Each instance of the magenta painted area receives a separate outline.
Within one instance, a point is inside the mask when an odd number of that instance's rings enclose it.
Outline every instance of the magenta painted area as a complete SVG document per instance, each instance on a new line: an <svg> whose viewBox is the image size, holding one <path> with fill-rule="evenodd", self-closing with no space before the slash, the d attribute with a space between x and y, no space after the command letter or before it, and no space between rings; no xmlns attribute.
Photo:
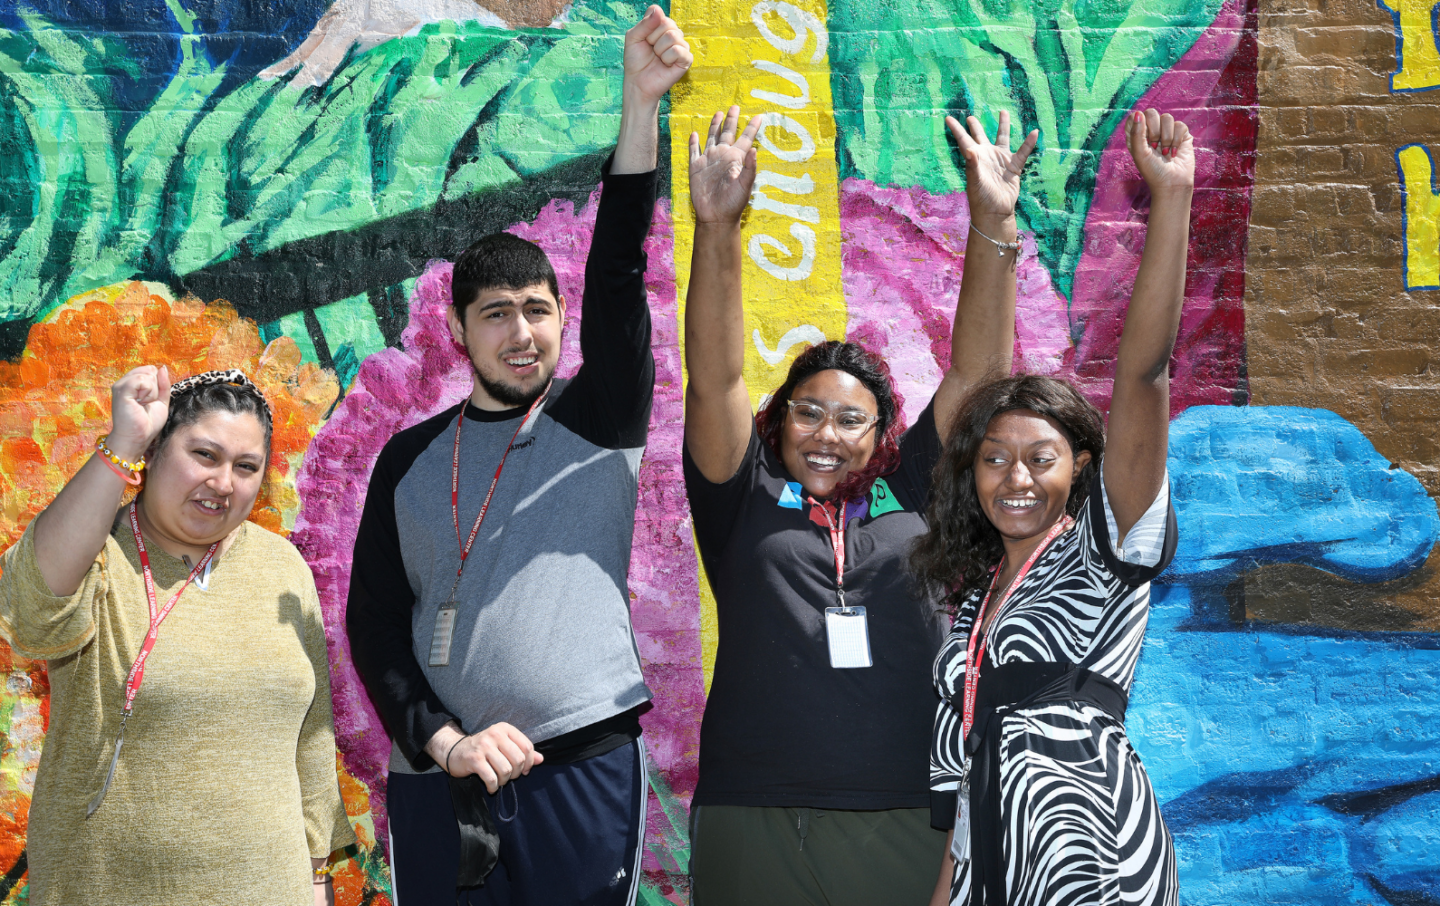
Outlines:
<svg viewBox="0 0 1440 906"><path fill-rule="evenodd" d="M1185 307L1175 353L1171 397L1174 413L1197 404L1225 404L1245 401L1243 287L1255 134L1255 56L1253 10L1244 0L1228 0L1212 25L1173 69L1162 76L1136 106L1176 113L1195 134L1198 160ZM934 196L919 188L885 188L857 178L842 184L840 201L845 289L849 314L848 335L886 356L906 401L906 417L912 420L927 403L949 363L950 334L964 254L995 254L995 246L971 232L964 193ZM1103 153L1069 306L1037 258L1033 234L1022 232L1018 275L1016 369L1072 379L1103 409L1108 409L1115 353L1144 243L1148 195L1125 146L1122 126Z"/></svg>
<svg viewBox="0 0 1440 906"><path fill-rule="evenodd" d="M1197 167L1186 297L1172 368L1171 407L1174 414L1194 405L1242 403L1249 399L1244 382L1244 275L1256 123L1254 27L1245 21L1254 13L1243 0L1227 0L1208 30L1172 69L1159 78L1135 107L1170 112L1186 123L1195 139ZM1124 316L1143 249L1148 194L1126 148L1123 125L1112 136L1102 155L1086 226L1086 244L1075 274L1070 314L1077 338L1070 367L1089 398L1108 410L1115 357Z"/></svg>
<svg viewBox="0 0 1440 906"><path fill-rule="evenodd" d="M962 192L935 197L921 188L886 188L853 177L842 183L840 205L843 251L843 277L849 317L848 336L885 356L905 400L905 415L912 422L928 403L950 361L950 338L964 254L997 254L996 246L970 233L967 198ZM1065 301L1052 285L1049 274L1038 258L1033 234L1022 234L1018 276L1016 361L1034 373L1060 374L1070 347Z"/></svg>
<svg viewBox="0 0 1440 906"><path fill-rule="evenodd" d="M383 780L391 743L355 672L343 628L352 549L369 476L383 444L395 433L457 403L470 389L470 367L450 337L443 315L449 300L450 263L433 261L419 280L410 300L410 320L399 348L389 348L366 358L348 395L313 441L297 482L304 503L292 538L314 569L327 622L338 742L347 770L369 788L378 840L388 839ZM699 638L697 569L680 466L682 395L673 258L673 234L667 202L661 201L646 248L657 376L649 445L641 470L639 503L630 576L631 606L647 682L655 692L654 708L641 717L652 763L683 810L696 783L699 717L703 709L703 665ZM578 212L570 202L552 201L532 223L514 225L510 230L541 245L550 257L570 309L559 374L572 375L580 363L578 336L585 263L594 224L598 193ZM678 867L663 860L673 843L647 846L646 874L674 874ZM661 801L652 797L648 824L652 843L673 832Z"/></svg>

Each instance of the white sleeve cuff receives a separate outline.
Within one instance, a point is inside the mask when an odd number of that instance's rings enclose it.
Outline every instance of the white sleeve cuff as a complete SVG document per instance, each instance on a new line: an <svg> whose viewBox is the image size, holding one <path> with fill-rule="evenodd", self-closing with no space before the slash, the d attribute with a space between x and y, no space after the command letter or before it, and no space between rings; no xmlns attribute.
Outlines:
<svg viewBox="0 0 1440 906"><path fill-rule="evenodd" d="M1143 515L1130 530L1121 543L1116 522L1105 487L1102 466L1101 475L1101 492L1109 539L1117 557L1123 562L1143 566L1153 566L1159 563L1163 553L1169 504L1168 468L1164 474L1159 493Z"/></svg>

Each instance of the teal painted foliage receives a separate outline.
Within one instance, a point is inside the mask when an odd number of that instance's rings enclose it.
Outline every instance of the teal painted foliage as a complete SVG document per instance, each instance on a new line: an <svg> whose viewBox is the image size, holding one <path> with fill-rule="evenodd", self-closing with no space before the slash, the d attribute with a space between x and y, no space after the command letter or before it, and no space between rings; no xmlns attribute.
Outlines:
<svg viewBox="0 0 1440 906"><path fill-rule="evenodd" d="M901 187L920 186L935 194L963 188L957 153L943 126L943 115L978 115L994 135L997 111L1007 109L1020 116L1015 140L1034 127L1041 131L1040 147L1024 174L1019 211L1027 227L1036 232L1041 258L1068 299L1101 151L1130 108L1163 73L1175 64L1215 19L1221 0L832 0L830 11L832 81L842 177L858 177Z"/></svg>
<svg viewBox="0 0 1440 906"><path fill-rule="evenodd" d="M352 229L481 190L505 186L609 146L618 127L623 32L644 9L612 0L579 0L563 29L502 30L473 23L441 23L350 57L323 87L300 90L278 81L253 80L220 94L225 68L205 57L188 15L176 2L170 6L186 35L175 71L148 111L126 130L115 110L112 77L134 76L137 67L118 38L64 31L22 10L23 29L0 31L0 321L38 316L76 293L128 278L181 276L230 257L242 246L257 254L299 239Z"/></svg>

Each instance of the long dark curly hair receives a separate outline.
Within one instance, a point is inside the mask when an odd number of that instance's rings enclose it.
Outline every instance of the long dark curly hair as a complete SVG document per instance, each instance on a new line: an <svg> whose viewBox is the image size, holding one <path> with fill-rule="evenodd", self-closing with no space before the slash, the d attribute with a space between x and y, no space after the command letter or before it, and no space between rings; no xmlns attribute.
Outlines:
<svg viewBox="0 0 1440 906"><path fill-rule="evenodd" d="M781 457L781 442L790 399L796 387L817 373L828 370L844 371L859 380L875 397L879 419L874 427L876 446L865 468L850 473L834 491L832 498L839 501L853 500L867 494L875 480L894 471L900 463L899 438L904 431L903 400L896 388L888 366L880 356L853 342L829 341L811 347L795 358L783 383L756 414L758 432L777 457Z"/></svg>
<svg viewBox="0 0 1440 906"><path fill-rule="evenodd" d="M1089 450L1091 458L1071 486L1065 512L1075 517L1087 498L1090 485L1105 448L1103 415L1066 380L1023 374L991 381L976 387L960 405L942 455L935 469L927 515L928 531L919 538L909 560L911 569L925 595L938 601L953 616L970 591L984 587L1004 552L1001 536L981 509L972 467L989 423L997 416L1011 410L1027 410L1055 420L1068 440L1074 456Z"/></svg>

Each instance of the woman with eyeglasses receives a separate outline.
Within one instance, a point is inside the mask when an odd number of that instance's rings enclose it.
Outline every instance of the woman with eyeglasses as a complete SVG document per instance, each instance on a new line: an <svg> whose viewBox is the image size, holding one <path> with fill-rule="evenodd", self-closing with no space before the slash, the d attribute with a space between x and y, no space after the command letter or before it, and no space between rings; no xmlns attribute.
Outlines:
<svg viewBox="0 0 1440 906"><path fill-rule="evenodd" d="M261 392L240 370L214 371L171 383L165 367L142 366L127 373L112 388L112 428L87 461L0 561L0 633L20 655L46 660L52 692L49 726L37 773L28 825L29 903L33 906L86 903L167 906L179 903L287 904L305 906L334 903L327 862L334 851L355 842L337 782L326 640L314 581L306 562L289 542L247 521L266 475L272 429L272 410ZM127 486L140 486L134 502L121 506Z"/></svg>
<svg viewBox="0 0 1440 906"><path fill-rule="evenodd" d="M754 417L744 375L741 220L755 180L757 116L738 135L739 109L712 118L705 144L691 134L690 188L697 221L684 327L687 369L684 469L697 542L718 608L719 644L701 734L699 779L691 807L691 870L695 906L749 903L901 904L927 902L946 837L932 827L927 752L936 699L929 668L945 634L936 609L917 596L905 567L912 543L922 533L931 473L959 403L973 385L1010 371L1014 334L1017 199L1020 173L1039 136L1032 132L1016 152L1009 151L1009 116L1001 112L997 141L992 143L972 116L967 129L947 117L964 158L973 232L957 306L949 369L918 421L907 429L886 362L856 343L831 341L813 347L796 357L785 380Z"/></svg>

